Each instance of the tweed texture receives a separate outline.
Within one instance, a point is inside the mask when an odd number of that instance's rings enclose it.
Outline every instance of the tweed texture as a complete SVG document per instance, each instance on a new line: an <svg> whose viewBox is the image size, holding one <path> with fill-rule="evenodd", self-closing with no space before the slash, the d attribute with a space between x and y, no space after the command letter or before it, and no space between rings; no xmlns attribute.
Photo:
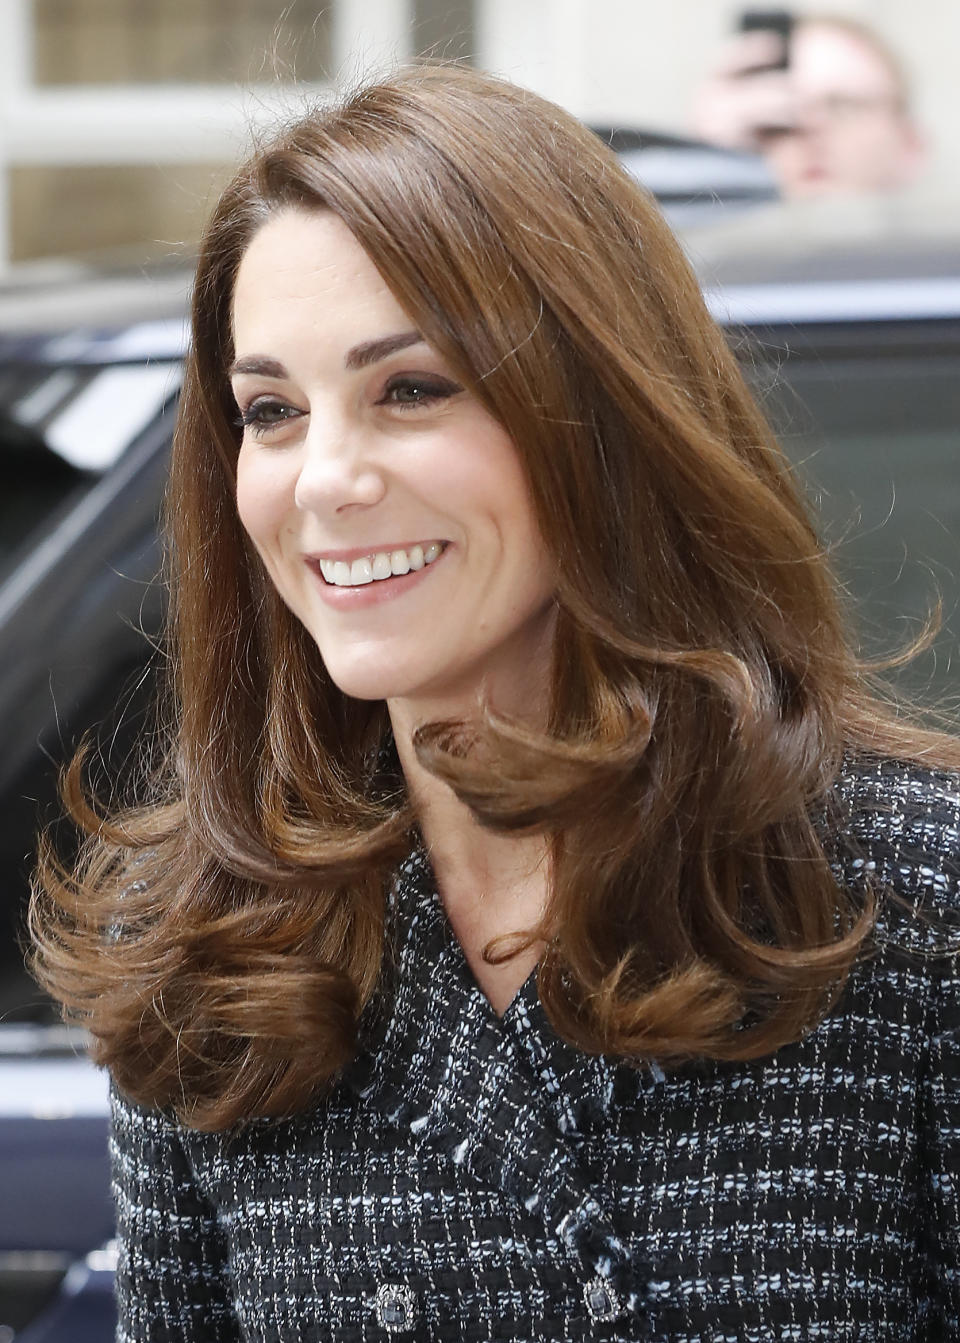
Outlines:
<svg viewBox="0 0 960 1343"><path fill-rule="evenodd" d="M390 899L392 970L355 1062L319 1107L290 1121L256 1121L227 1136L193 1133L114 1094L112 1150L120 1245L118 1343L290 1343L294 1340L380 1341L391 1338L479 1343L589 1338L761 1343L771 1340L960 1340L960 781L878 759L847 768L836 789L847 816L836 862L844 882L861 883L867 873L886 890L873 950L858 963L838 1007L802 1040L752 1064L700 1063L669 1071L583 1055L555 1037L540 1006L533 975L501 1019L490 1008L453 936L422 851L403 864Z"/></svg>

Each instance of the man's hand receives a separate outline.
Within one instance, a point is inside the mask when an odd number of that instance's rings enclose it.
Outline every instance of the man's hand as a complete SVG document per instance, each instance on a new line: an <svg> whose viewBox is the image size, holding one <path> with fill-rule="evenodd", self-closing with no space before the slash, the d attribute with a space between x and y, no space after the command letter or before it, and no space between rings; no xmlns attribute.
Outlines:
<svg viewBox="0 0 960 1343"><path fill-rule="evenodd" d="M790 130L796 121L789 68L778 68L784 56L783 39L771 30L756 30L731 37L721 49L718 61L697 95L693 108L692 129L703 139L734 148L756 151L762 149L770 136Z"/></svg>

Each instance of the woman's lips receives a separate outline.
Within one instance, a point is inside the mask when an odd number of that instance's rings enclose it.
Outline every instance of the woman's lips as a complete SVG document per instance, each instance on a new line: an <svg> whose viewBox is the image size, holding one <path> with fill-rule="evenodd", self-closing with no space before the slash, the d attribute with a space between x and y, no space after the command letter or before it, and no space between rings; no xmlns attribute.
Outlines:
<svg viewBox="0 0 960 1343"><path fill-rule="evenodd" d="M426 579L434 568L442 563L451 546L445 542L442 553L429 564L420 569L355 586L338 586L327 582L321 571L319 557L308 557L305 562L316 580L322 600L332 608L340 610L353 610L376 606L400 597ZM369 552L357 551L358 557Z"/></svg>

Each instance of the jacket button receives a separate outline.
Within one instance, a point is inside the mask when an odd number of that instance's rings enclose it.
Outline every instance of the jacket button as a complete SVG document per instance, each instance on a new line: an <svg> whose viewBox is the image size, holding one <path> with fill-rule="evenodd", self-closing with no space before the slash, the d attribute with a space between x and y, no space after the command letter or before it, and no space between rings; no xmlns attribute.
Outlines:
<svg viewBox="0 0 960 1343"><path fill-rule="evenodd" d="M400 1333L412 1329L416 1316L416 1295L408 1286L384 1283L379 1287L376 1295L375 1309L378 1322L388 1333Z"/></svg>
<svg viewBox="0 0 960 1343"><path fill-rule="evenodd" d="M595 1278L586 1283L584 1287L584 1299L591 1318L596 1321L608 1321L616 1319L621 1314L621 1307L616 1295L608 1283L603 1278Z"/></svg>

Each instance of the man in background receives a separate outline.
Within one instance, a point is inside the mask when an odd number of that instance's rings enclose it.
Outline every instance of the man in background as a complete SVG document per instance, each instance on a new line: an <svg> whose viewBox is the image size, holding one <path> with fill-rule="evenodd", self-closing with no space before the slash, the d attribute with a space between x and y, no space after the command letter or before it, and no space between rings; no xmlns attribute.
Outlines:
<svg viewBox="0 0 960 1343"><path fill-rule="evenodd" d="M786 198L896 191L912 183L921 166L926 147L911 113L906 77L898 58L873 31L861 23L834 16L799 16L794 20L782 12L771 16L771 27L756 26L731 38L697 97L693 113L693 131L702 138L733 148L754 150L764 154Z"/></svg>

